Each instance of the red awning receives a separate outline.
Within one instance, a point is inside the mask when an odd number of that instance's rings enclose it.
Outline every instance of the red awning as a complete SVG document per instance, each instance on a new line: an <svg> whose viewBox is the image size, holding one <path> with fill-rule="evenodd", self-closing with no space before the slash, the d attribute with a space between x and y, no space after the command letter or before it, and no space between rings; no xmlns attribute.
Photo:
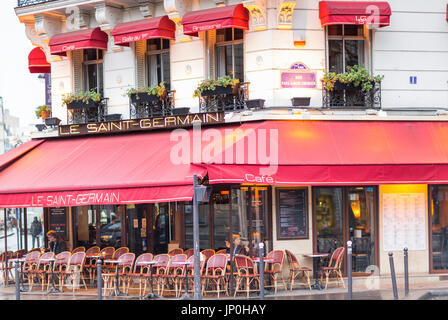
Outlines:
<svg viewBox="0 0 448 320"><path fill-rule="evenodd" d="M266 121L262 122L246 123L240 126L241 131L236 135L228 133L224 140L231 141L232 136L238 136L237 141L214 157L201 167L207 168L210 183L257 183L275 185L344 185L410 183L448 183L448 122L354 121ZM268 162L259 155L269 154L269 150L274 150L278 147L278 159L272 158L273 165L270 172L264 172L259 169L268 169ZM263 136L271 137L276 131L279 137L267 142L265 153L259 146L265 146ZM257 140L249 140L249 132L254 132Z"/></svg>
<svg viewBox="0 0 448 320"><path fill-rule="evenodd" d="M322 26L331 25L339 25L343 24L354 25L364 25L362 24L374 25L381 27L389 26L390 24L391 9L388 2L360 1L319 1L319 16Z"/></svg>
<svg viewBox="0 0 448 320"><path fill-rule="evenodd" d="M128 46L130 42L145 40L156 38L169 39L175 39L175 35L176 27L174 22L166 16L129 22L120 24L115 27L112 32L112 36L114 37L114 43L117 45Z"/></svg>
<svg viewBox="0 0 448 320"><path fill-rule="evenodd" d="M32 50L28 56L28 61L29 69L30 73L51 73L51 67L50 63L48 63L44 52L41 47L37 47Z"/></svg>
<svg viewBox="0 0 448 320"><path fill-rule="evenodd" d="M107 46L108 38L107 34L98 27L93 29L85 29L66 33L58 34L52 37L49 42L50 50L51 54L54 55L66 56L66 52L69 51L84 49L102 49L107 50Z"/></svg>
<svg viewBox="0 0 448 320"><path fill-rule="evenodd" d="M229 28L248 29L249 11L241 4L231 6L227 6L197 11L192 11L185 14L182 19L183 30L184 34L192 36L198 36L198 32L211 30Z"/></svg>
<svg viewBox="0 0 448 320"><path fill-rule="evenodd" d="M151 133L85 137L37 141L34 149L17 159L0 172L0 207L31 207L74 206L93 204L119 204L182 201L192 200L193 192L193 175L205 176L205 170L192 168L190 164L174 164L170 159L171 146L176 143L170 141L170 132L153 132Z"/></svg>

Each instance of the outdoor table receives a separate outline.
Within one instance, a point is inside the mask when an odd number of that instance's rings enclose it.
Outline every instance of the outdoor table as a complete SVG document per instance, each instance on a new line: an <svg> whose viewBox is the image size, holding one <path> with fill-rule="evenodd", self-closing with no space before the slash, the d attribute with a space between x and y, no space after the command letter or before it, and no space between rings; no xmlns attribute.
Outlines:
<svg viewBox="0 0 448 320"><path fill-rule="evenodd" d="M19 271L20 275L20 292L27 292L28 290L24 288L23 283L23 265L26 261L26 259L24 258L15 258L13 259L9 259L9 261L18 262L20 263L20 267Z"/></svg>
<svg viewBox="0 0 448 320"><path fill-rule="evenodd" d="M268 263L274 263L275 261L275 259L271 257L264 257L263 260L263 262ZM257 266L257 271L259 270L259 266L258 268L260 262L260 258L258 257L254 257L256 258L252 258L252 260ZM266 296L267 294L267 292L265 288L264 293Z"/></svg>
<svg viewBox="0 0 448 320"><path fill-rule="evenodd" d="M188 279L187 266L192 264L191 262L187 261L174 261L173 264L180 265L184 265L185 267L185 291L184 295L179 299L189 299L191 298L188 293Z"/></svg>
<svg viewBox="0 0 448 320"><path fill-rule="evenodd" d="M151 261L143 261L136 264L141 266L148 265L150 266L150 292L144 297L142 298L146 299L157 298L161 298L161 296L154 294L153 289L153 277L152 266L158 263L158 261L153 260Z"/></svg>
<svg viewBox="0 0 448 320"><path fill-rule="evenodd" d="M315 253L311 254L303 254L303 256L311 258L313 258L313 271L315 279L315 282L311 287L314 289L322 290L323 289L319 281L318 275L319 269L319 263L321 258L327 257L330 255L327 253Z"/></svg>
<svg viewBox="0 0 448 320"><path fill-rule="evenodd" d="M95 254L91 255L86 255L86 259L92 259L90 260L96 259L96 261L99 259L104 259L104 256L100 255L96 255ZM94 281L95 283L95 277L91 277L93 278L90 280L91 285ZM93 261L90 261L90 265L92 262Z"/></svg>
<svg viewBox="0 0 448 320"><path fill-rule="evenodd" d="M46 261L51 262L51 286L47 292L47 294L56 293L64 292L54 286L54 264L56 260L56 258L49 258L47 259L39 259L42 261Z"/></svg>
<svg viewBox="0 0 448 320"><path fill-rule="evenodd" d="M117 265L116 270L116 284L115 291L110 295L115 296L126 296L127 294L119 290L119 265L122 264L123 264L123 262L119 260L105 260L103 261L107 263L115 264Z"/></svg>

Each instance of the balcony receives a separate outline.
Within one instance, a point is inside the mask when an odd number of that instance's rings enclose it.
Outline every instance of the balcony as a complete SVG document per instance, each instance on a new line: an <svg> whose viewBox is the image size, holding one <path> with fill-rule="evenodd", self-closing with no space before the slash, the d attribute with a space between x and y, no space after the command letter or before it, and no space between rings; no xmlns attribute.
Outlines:
<svg viewBox="0 0 448 320"><path fill-rule="evenodd" d="M58 1L56 0L18 0L18 7L24 7L49 2Z"/></svg>
<svg viewBox="0 0 448 320"><path fill-rule="evenodd" d="M217 86L215 90L206 90L202 92L199 98L199 108L201 112L208 112L225 111L230 112L247 109L246 103L249 97L249 82L242 82L235 85L236 86L219 87Z"/></svg>
<svg viewBox="0 0 448 320"><path fill-rule="evenodd" d="M152 95L145 93L137 93L131 94L130 99L130 119L136 119L147 118L161 116L171 115L173 111L174 107L174 99L175 91L167 91L165 95L160 96Z"/></svg>
<svg viewBox="0 0 448 320"><path fill-rule="evenodd" d="M82 124L92 122L100 122L106 120L107 98L103 98L98 102L91 101L91 100L87 103L81 101L77 101L73 103L67 105L67 124Z"/></svg>
<svg viewBox="0 0 448 320"><path fill-rule="evenodd" d="M322 96L323 98L322 107L328 109L357 109L361 110L368 109L381 109L381 83L377 82L373 83L373 88L369 90L363 91L360 87L356 87L352 85L347 85L337 82L336 82L333 90L330 91L323 88Z"/></svg>

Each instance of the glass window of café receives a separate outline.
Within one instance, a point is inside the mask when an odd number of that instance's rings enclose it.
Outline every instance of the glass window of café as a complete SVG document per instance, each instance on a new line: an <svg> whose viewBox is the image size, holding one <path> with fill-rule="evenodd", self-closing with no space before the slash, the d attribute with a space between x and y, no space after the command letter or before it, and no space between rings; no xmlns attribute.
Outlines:
<svg viewBox="0 0 448 320"><path fill-rule="evenodd" d="M429 220L431 228L430 235L430 262L431 270L436 272L439 271L444 271L448 270L448 185L430 185L430 215Z"/></svg>
<svg viewBox="0 0 448 320"><path fill-rule="evenodd" d="M243 48L244 40L244 31L240 29L230 28L216 30L215 58L216 60L216 77L220 77L228 75L235 79L239 79L242 83L244 80L244 46Z"/></svg>
<svg viewBox="0 0 448 320"><path fill-rule="evenodd" d="M83 87L84 91L88 91L93 90L103 95L104 94L103 85L103 50L95 49L85 49L83 52Z"/></svg>
<svg viewBox="0 0 448 320"><path fill-rule="evenodd" d="M356 65L365 67L367 63L366 54L366 44L367 40L364 36L364 25L332 25L327 27L327 39L328 37L327 45L328 71L332 72L341 73L345 72L347 67Z"/></svg>
<svg viewBox="0 0 448 320"><path fill-rule="evenodd" d="M83 246L87 248L93 246L100 246L101 248L109 246L117 248L125 245L122 241L122 224L125 212L125 206L121 205L104 205L102 206L86 206L74 207L72 208L74 223L74 247Z"/></svg>
<svg viewBox="0 0 448 320"><path fill-rule="evenodd" d="M314 187L313 190L314 213L313 213L315 229L315 249L320 253L331 253L337 248L342 246L346 247L346 242L351 239L353 248L352 259L352 271L356 273L361 273L372 272L367 267L376 263L377 259L376 255L377 231L378 194L376 187L353 187Z"/></svg>
<svg viewBox="0 0 448 320"><path fill-rule="evenodd" d="M271 232L269 221L269 202L270 200L268 187L240 187L236 188L224 187L214 187L209 204L203 204L199 206L200 245L201 250L211 248L215 250L226 249L226 245L225 241L230 238L233 234L239 234L242 240L242 244L250 248L251 254L255 254L254 245L263 239L268 249L272 247ZM193 243L192 210L191 203L185 204L185 244L186 248L193 248Z"/></svg>
<svg viewBox="0 0 448 320"><path fill-rule="evenodd" d="M147 82L149 86L153 86L165 82L165 86L169 89L170 85L170 41L167 39L151 39L147 41L147 74L148 80Z"/></svg>

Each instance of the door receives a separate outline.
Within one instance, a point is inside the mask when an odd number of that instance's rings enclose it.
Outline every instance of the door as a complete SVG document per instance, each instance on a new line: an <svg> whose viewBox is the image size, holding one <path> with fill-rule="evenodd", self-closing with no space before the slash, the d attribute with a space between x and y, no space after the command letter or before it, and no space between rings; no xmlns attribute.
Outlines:
<svg viewBox="0 0 448 320"><path fill-rule="evenodd" d="M169 228L170 210L170 203L158 203L154 204L153 211L153 244L154 254L160 254L168 252L168 244L170 240Z"/></svg>
<svg viewBox="0 0 448 320"><path fill-rule="evenodd" d="M147 220L148 204L139 204L137 205L127 205L127 223L128 231L127 233L128 239L127 243L130 251L136 254L136 256L148 251L147 240Z"/></svg>

